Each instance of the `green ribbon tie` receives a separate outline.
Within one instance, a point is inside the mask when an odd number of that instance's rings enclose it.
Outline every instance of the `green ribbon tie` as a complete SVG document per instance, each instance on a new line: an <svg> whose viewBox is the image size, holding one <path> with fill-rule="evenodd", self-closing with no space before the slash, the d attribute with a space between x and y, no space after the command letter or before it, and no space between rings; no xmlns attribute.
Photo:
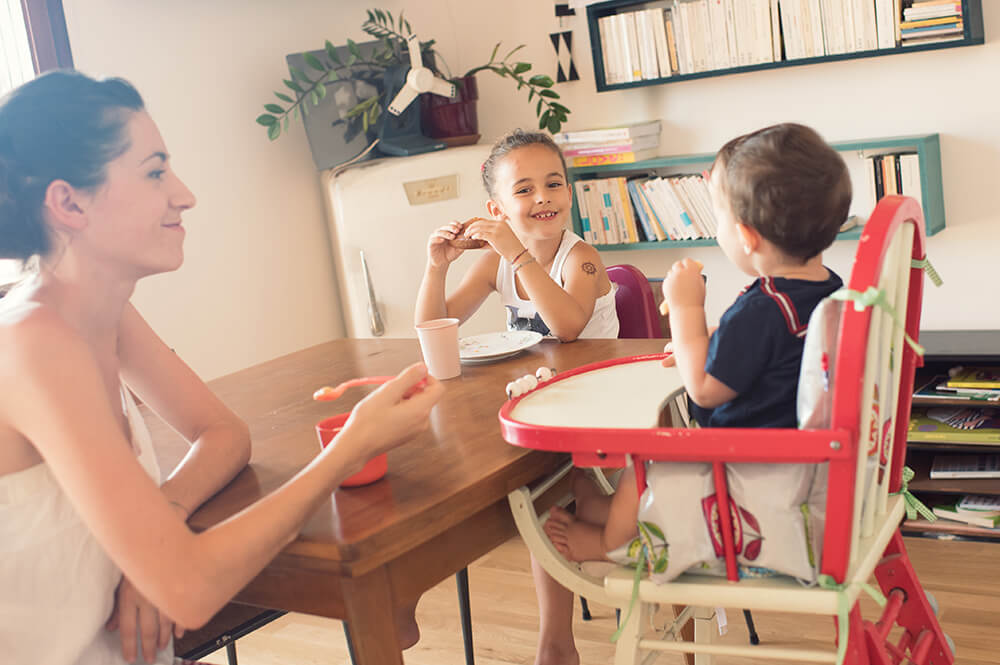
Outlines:
<svg viewBox="0 0 1000 665"><path fill-rule="evenodd" d="M902 474L902 484L900 490L891 495L901 495L904 500L907 518L912 520L917 518L918 514L922 517L932 522L937 520L937 516L908 489L908 484L914 478L915 473L910 467L904 466Z"/></svg>
<svg viewBox="0 0 1000 665"><path fill-rule="evenodd" d="M943 284L943 280L926 257L923 259L911 259L911 268L922 269L934 285L934 286L939 287Z"/></svg>
<svg viewBox="0 0 1000 665"><path fill-rule="evenodd" d="M924 348L914 340L905 330L905 326L901 320L897 311L889 302L885 290L871 286L863 292L843 288L833 293L829 297L836 300L853 302L856 311L860 312L869 307L876 306L888 314L896 327L903 330L904 339L917 355L924 356Z"/></svg>
<svg viewBox="0 0 1000 665"><path fill-rule="evenodd" d="M822 574L817 577L818 587L837 592L838 600L837 618L838 626L838 635L836 661L836 665L843 665L845 659L847 646L849 638L849 603L848 592L852 584L838 584L832 576ZM871 597L880 607L885 607L886 599L880 590L866 583L856 584Z"/></svg>
<svg viewBox="0 0 1000 665"><path fill-rule="evenodd" d="M631 596L625 617L620 623L617 630L611 637L611 642L616 643L620 637L631 616L634 607L638 601L639 586L641 578L642 570L649 558L647 551L647 547L644 542L641 546L635 568L632 591Z"/></svg>

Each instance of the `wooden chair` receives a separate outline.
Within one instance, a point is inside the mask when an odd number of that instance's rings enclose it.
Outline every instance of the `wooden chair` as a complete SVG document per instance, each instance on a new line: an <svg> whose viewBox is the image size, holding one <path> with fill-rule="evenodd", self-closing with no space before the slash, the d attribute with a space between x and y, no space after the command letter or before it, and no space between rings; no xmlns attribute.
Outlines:
<svg viewBox="0 0 1000 665"><path fill-rule="evenodd" d="M714 656L752 656L766 660L888 665L903 661L937 665L954 663L954 652L910 563L899 529L907 497L903 465L920 315L925 257L922 213L918 202L892 195L880 201L860 238L848 286L840 295L847 298L831 358L831 405L829 425L814 429L686 429L655 426L666 395L675 423L680 417L682 386L677 376L659 366L660 355L618 359L565 371L527 394L506 403L499 413L504 439L516 445L571 453L576 466L618 466L631 456L642 489L647 461L710 462L718 505L729 506L726 464L825 464L828 478L819 585L808 587L787 576L739 579L730 510L718 510L726 578L687 574L660 586L647 579L635 582L633 570L618 566L602 577L590 576L563 559L544 535L532 501L550 486L517 489L508 496L519 528L531 551L550 574L573 591L617 608L637 604L624 622L614 661L619 665L638 662L641 652L693 652L699 664L711 663ZM690 616L709 617L711 607L730 607L833 616L837 627L834 650L711 644L711 626L697 621L694 642L677 641L679 625ZM859 593L873 575L886 599L878 622L863 619L858 604ZM649 619L656 604L679 604L693 608L659 634L649 634ZM609 399L624 391L629 396L609 409ZM898 623L903 635L894 643L888 636Z"/></svg>

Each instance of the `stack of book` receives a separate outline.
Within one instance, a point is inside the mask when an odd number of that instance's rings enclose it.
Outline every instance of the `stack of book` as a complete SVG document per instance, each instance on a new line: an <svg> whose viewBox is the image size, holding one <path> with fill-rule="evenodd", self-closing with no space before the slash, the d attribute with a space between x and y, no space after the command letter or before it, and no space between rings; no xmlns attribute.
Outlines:
<svg viewBox="0 0 1000 665"><path fill-rule="evenodd" d="M654 157L658 149L661 124L658 120L614 127L558 133L553 138L562 150L569 167L579 167L631 163Z"/></svg>
<svg viewBox="0 0 1000 665"><path fill-rule="evenodd" d="M970 388L953 387L949 385L949 377L942 375L937 375L922 384L914 393L915 398L931 400L945 400L949 401L962 400L995 402L1000 401L1000 389Z"/></svg>
<svg viewBox="0 0 1000 665"><path fill-rule="evenodd" d="M911 197L922 203L922 194L920 182L920 171L919 156L915 153L897 153L893 154L882 154L870 156L865 159L866 179L872 199L876 202L886 195L903 195Z"/></svg>
<svg viewBox="0 0 1000 665"><path fill-rule="evenodd" d="M922 408L914 407L911 412L907 440L917 442L944 442L974 444L993 444L1000 443L1000 411L996 408L960 407L940 407Z"/></svg>
<svg viewBox="0 0 1000 665"><path fill-rule="evenodd" d="M593 244L625 244L647 241L676 241L715 237L717 230L705 180L699 175L625 179L621 177L575 181L575 190L584 239Z"/></svg>
<svg viewBox="0 0 1000 665"><path fill-rule="evenodd" d="M964 26L961 1L955 0L913 0L911 4L903 9L903 19L900 25L901 44L905 46L962 39L964 35Z"/></svg>
<svg viewBox="0 0 1000 665"><path fill-rule="evenodd" d="M1000 528L1000 497L988 495L966 495L956 500L933 506L931 511L940 518L963 523L993 529Z"/></svg>

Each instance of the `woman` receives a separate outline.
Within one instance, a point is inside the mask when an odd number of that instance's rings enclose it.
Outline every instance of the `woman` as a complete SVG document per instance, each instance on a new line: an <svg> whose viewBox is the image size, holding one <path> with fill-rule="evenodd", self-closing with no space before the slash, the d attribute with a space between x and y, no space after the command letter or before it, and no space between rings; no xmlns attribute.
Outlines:
<svg viewBox="0 0 1000 665"><path fill-rule="evenodd" d="M171 631L202 625L295 536L308 513L367 459L394 446L427 425L429 412L443 391L420 364L412 366L359 404L341 434L306 468L276 492L226 522L196 536L184 523L191 512L230 480L249 461L249 430L151 330L129 300L139 278L177 269L183 261L183 214L196 199L172 171L164 143L135 88L120 79L97 81L75 72L52 72L22 86L0 102L0 258L38 259L38 270L0 300L0 642L10 663L76 663L171 662ZM148 434L126 386L192 443L189 454L161 485ZM424 391L404 400L407 389L426 379Z"/></svg>

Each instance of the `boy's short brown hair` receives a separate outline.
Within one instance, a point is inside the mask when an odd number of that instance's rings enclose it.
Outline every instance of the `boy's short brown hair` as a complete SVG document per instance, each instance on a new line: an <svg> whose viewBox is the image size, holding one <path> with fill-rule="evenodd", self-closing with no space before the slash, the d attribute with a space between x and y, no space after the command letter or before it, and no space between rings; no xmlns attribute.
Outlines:
<svg viewBox="0 0 1000 665"><path fill-rule="evenodd" d="M832 244L848 213L853 189L845 162L813 129L799 124L785 123L767 127L738 137L725 144L716 157L715 167L724 167L723 187L738 221L753 228L787 255L806 261L820 253Z"/></svg>

